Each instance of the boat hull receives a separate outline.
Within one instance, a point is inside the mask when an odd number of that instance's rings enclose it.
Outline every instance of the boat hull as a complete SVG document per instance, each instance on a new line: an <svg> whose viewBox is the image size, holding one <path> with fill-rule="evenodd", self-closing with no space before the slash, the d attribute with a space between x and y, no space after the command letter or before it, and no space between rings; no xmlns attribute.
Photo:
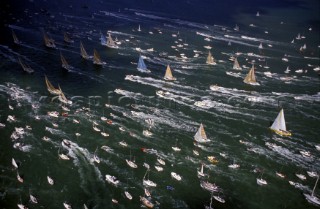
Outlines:
<svg viewBox="0 0 320 209"><path fill-rule="evenodd" d="M291 132L288 131L278 130L270 128L270 130L281 136L292 136Z"/></svg>

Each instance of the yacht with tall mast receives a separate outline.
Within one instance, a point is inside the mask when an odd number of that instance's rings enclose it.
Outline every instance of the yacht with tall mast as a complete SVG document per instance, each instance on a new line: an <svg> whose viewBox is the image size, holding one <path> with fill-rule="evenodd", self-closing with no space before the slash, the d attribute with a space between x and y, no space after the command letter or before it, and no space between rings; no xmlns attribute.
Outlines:
<svg viewBox="0 0 320 209"><path fill-rule="evenodd" d="M141 55L140 54L138 63L137 67L138 71L146 73L150 73L151 71L147 69L147 67Z"/></svg>
<svg viewBox="0 0 320 209"><path fill-rule="evenodd" d="M244 79L243 82L250 85L261 85L256 81L255 72L254 64L252 64L252 66L250 70Z"/></svg>
<svg viewBox="0 0 320 209"><path fill-rule="evenodd" d="M210 65L216 65L216 63L210 51L209 52L207 58L206 63Z"/></svg>
<svg viewBox="0 0 320 209"><path fill-rule="evenodd" d="M34 73L34 70L29 66L22 62L21 58L19 56L18 59L21 66L22 67L24 72L26 72L30 74Z"/></svg>
<svg viewBox="0 0 320 209"><path fill-rule="evenodd" d="M284 115L284 111L285 110L281 109L273 123L270 128L273 131L277 134L283 136L291 136L291 132L287 131L286 126L286 124Z"/></svg>
<svg viewBox="0 0 320 209"><path fill-rule="evenodd" d="M175 81L176 79L177 78L173 77L171 69L169 65L167 65L166 72L165 73L164 80L171 81Z"/></svg>
<svg viewBox="0 0 320 209"><path fill-rule="evenodd" d="M207 138L204 128L202 123L201 123L199 128L195 135L194 134L194 139L196 142L203 143L210 142L210 139Z"/></svg>
<svg viewBox="0 0 320 209"><path fill-rule="evenodd" d="M100 55L98 53L96 49L94 49L94 51L93 64L97 65L101 65L99 66L104 65L107 63L102 61L101 60Z"/></svg>
<svg viewBox="0 0 320 209"><path fill-rule="evenodd" d="M81 57L84 59L88 60L92 58L92 56L89 56L86 51L81 41L80 42L80 49Z"/></svg>

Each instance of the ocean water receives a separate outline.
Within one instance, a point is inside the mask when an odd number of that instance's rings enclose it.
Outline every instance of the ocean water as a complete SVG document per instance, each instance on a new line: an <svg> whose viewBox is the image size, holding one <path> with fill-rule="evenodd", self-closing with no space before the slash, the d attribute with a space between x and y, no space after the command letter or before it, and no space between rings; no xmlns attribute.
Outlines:
<svg viewBox="0 0 320 209"><path fill-rule="evenodd" d="M306 200L303 194L312 192L316 179L309 176L306 171L320 172L320 151L314 146L320 144L319 129L320 110L319 61L320 37L319 1L200 1L59 1L16 1L4 2L1 12L0 63L0 122L6 126L0 129L0 164L1 168L0 187L0 208L18 208L17 204L23 204L29 208L62 208L65 201L74 208L84 208L84 203L89 208L142 208L139 196L145 196L142 182L147 170L142 164L147 163L151 166L148 177L158 185L149 189L151 196L150 201L158 208L183 208L198 209L210 204L211 195L219 196L226 200L224 204L212 199L212 208L268 209L273 208L317 208ZM70 109L67 116L60 115L64 112L61 103L48 92L45 83L45 74L55 87L60 86L66 96L74 104L66 106ZM283 107L287 127L292 133L292 137L281 137L271 132L268 128L277 115ZM81 40L90 56L95 48L107 65L100 67L94 66L91 61L81 59L79 45ZM100 44L100 32L106 36L108 31L118 42L119 49L111 49ZM204 127L210 143L195 145L193 138L201 122ZM254 62L259 86L246 85L243 80ZM200 181L208 181L219 186L220 191L212 193L200 187ZM58 49L49 49L44 46L43 35L44 31L54 40ZM139 55L143 56L150 73L141 73L136 69ZM163 77L168 63L177 80L173 82L164 81ZM35 70L33 74L23 73L18 57ZM236 54L242 70L233 70L229 57ZM73 68L68 72L61 68L60 52ZM217 63L213 66L205 64L209 47ZM105 180L107 174L115 176L121 182L116 187ZM16 127L23 127L25 133L18 139L11 139ZM68 32L75 43L64 43L63 32ZM206 176L199 179L197 172L203 162ZM134 169L127 165L126 159L134 159L139 168ZM164 98L155 95L158 90L169 91L170 95ZM106 138L93 129L95 122L97 127L110 135ZM171 171L181 175L182 181L177 181L170 176ZM55 118L48 116L48 111L59 111L60 117ZM260 187L256 181L260 176L269 183ZM220 162L212 165L206 158L212 155ZM13 44L12 29L22 44ZM193 105L198 101L205 101L207 106L203 108ZM29 201L30 193L38 199L38 205ZM240 168L231 170L228 166L233 163L240 163ZM71 141L70 147L60 144L64 138ZM113 121L111 125L101 120L102 115ZM310 152L312 158L300 155L302 150ZM55 185L48 185L47 176L54 178ZM68 155L70 160L58 159L61 153ZM18 170L12 166L12 157L19 164ZM287 176L283 179L275 175L276 170ZM9 115L15 116L16 122L6 121ZM149 130L153 135L148 137L142 134L144 130ZM17 179L17 172L25 179L22 184ZM303 174L308 178L302 181L295 174ZM125 190L133 196L132 200L126 199ZM214 83L220 88L215 91L209 89ZM160 165L156 158L162 158L167 164ZM100 158L100 164L93 161L94 154ZM143 152L141 148L153 149L150 153ZM154 166L163 166L163 171L157 171ZM108 146L113 150L105 151L101 146ZM127 142L128 147L120 146L121 141ZM182 151L174 152L173 146L179 147ZM193 155L193 150L198 150L199 156ZM296 182L296 186L289 185L289 181ZM44 136L50 137L49 141L42 140ZM318 186L314 195L320 195ZM133 75L130 80L125 79L127 75ZM299 50L306 43L306 50ZM239 26L239 31L234 30L235 25ZM264 49L257 48L261 42ZM147 120L154 121L151 127ZM296 40L298 34L304 37ZM291 71L286 74L287 66Z"/></svg>

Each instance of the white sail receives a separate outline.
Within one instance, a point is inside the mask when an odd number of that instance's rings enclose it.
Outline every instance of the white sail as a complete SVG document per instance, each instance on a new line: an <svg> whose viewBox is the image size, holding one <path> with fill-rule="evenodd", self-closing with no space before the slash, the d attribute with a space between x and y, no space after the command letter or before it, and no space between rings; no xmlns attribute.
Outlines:
<svg viewBox="0 0 320 209"><path fill-rule="evenodd" d="M276 130L287 131L285 121L283 109L281 109L278 115L273 123L270 128L274 130Z"/></svg>
<svg viewBox="0 0 320 209"><path fill-rule="evenodd" d="M194 140L200 143L208 142L210 141L207 137L203 126L201 123L200 126L198 130L194 136Z"/></svg>

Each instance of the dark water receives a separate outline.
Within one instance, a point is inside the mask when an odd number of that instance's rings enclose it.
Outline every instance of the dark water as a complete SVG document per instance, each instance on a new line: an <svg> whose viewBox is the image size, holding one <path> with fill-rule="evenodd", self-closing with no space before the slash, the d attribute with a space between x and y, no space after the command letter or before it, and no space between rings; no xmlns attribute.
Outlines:
<svg viewBox="0 0 320 209"><path fill-rule="evenodd" d="M320 93L318 72L313 69L319 66L319 1L181 1L47 1L4 2L1 12L0 63L0 122L7 126L0 129L1 208L16 208L20 202L30 208L62 208L65 201L71 204L73 208L83 208L84 203L90 208L142 208L138 197L144 195L142 180L146 170L144 161L151 166L150 178L158 187L149 189L156 208L202 208L210 203L210 193L200 187L200 181L207 180L218 185L222 190L217 194L227 201L223 204L213 200L213 208L244 208L248 209L293 208L316 208L304 199L303 193L311 193L316 179L308 176L307 171L319 171L319 151L314 147L319 143ZM47 115L48 111L64 112L60 103L49 94L45 86L44 75L56 86L60 85L67 98L73 101L67 117L52 118ZM292 137L280 137L269 131L270 121L274 120L282 106L284 110L287 128L293 133ZM90 56L95 48L107 65L98 67L80 57L79 44L81 40ZM199 147L193 144L193 137L200 123L204 124L207 136L212 141ZM119 49L109 49L99 43L100 32L106 35L108 30L119 42ZM249 86L242 82L254 59L256 65L256 76L260 86ZM47 49L43 43L43 32L47 32L55 41L58 49ZM233 63L227 59L238 51L239 64L248 67L240 71L232 70ZM141 53L151 73L140 73L135 67ZM14 140L10 138L16 127L24 127L31 126L21 138ZM204 46L210 46L218 65L210 66L205 64L208 51ZM165 82L162 78L169 63L177 82ZM23 73L18 61L18 56L36 71L31 75ZM73 68L69 73L61 68L60 51ZM25 183L18 182L11 161L13 157L20 165L18 171ZM114 175L121 181L117 187L106 182L105 174ZM94 121L111 136L106 138L92 129ZM164 171L158 172L154 167L159 156L165 160ZM68 44L63 41L63 32L69 32L75 43ZM158 90L170 91L171 95L167 98L160 98L154 93ZM204 162L206 177L199 179L196 172ZM135 159L138 169L130 168L124 160L130 158ZM15 32L22 44L16 46L12 41L11 30ZM265 186L258 186L255 179L261 176L269 183ZM212 154L220 161L215 165L211 164L206 158ZM71 149L61 145L63 138L72 141ZM203 108L193 105L198 101L206 101L209 107ZM172 171L182 175L181 182L170 177ZM67 154L72 160L66 161L59 159L58 153ZM34 204L29 201L29 194L35 195L40 203ZM312 158L302 157L300 150L310 151ZM14 115L18 120L9 124L7 120L8 115ZM101 115L113 121L112 126L101 120ZM128 201L123 192L128 190L134 198ZM276 176L275 171L280 171L286 175L285 180ZM47 176L51 176L56 182L52 186L47 183ZM141 151L142 147L156 150L155 154ZM220 85L220 90L212 91L209 87L213 84ZM150 138L143 135L143 130L150 130L153 134ZM296 173L304 174L307 178L304 182L297 177ZM114 150L107 152L100 149L105 144ZM241 165L238 169L227 168L234 162ZM94 152L101 159L99 164L93 161ZM181 152L174 152L172 146L180 146ZM134 80L125 80L126 75L134 75ZM147 119L154 121L154 126L148 127ZM295 39L298 33L306 38L299 40ZM12 147L18 142L23 146L19 149ZM288 181L299 183L298 187L291 186ZM129 147L119 145L120 141L125 141ZM298 49L305 44L307 48L302 52ZM230 76L230 72L239 73L238 77ZM266 142L273 143L278 146L268 147ZM240 31L233 31L236 24L240 27ZM199 151L199 156L193 155L193 150ZM111 203L112 198L118 200L118 204ZM289 62L281 60L286 54ZM43 136L49 137L50 141L42 140ZM292 70L285 74L287 66ZM79 124L74 123L73 119L80 120ZM257 49L262 42L263 50ZM175 190L167 190L169 185ZM314 194L320 193L317 187ZM137 31L140 24L142 32Z"/></svg>

